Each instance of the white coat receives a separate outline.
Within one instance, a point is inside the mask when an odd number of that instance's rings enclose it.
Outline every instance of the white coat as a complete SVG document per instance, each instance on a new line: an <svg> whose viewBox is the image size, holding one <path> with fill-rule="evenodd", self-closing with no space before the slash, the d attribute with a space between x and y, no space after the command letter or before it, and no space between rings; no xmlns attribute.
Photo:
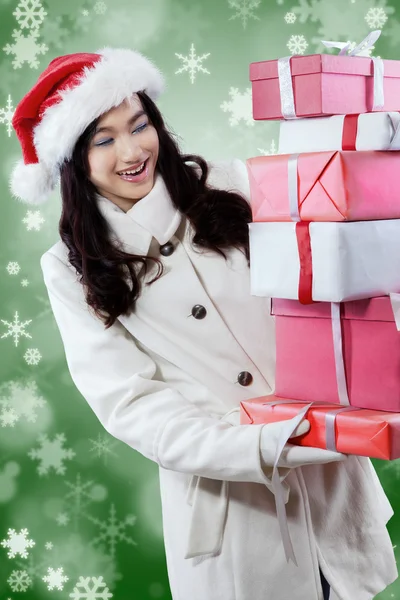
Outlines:
<svg viewBox="0 0 400 600"><path fill-rule="evenodd" d="M240 401L272 393L274 388L275 342L274 320L270 313L270 299L250 295L250 272L244 255L237 249L228 250L228 262L216 253L191 246L192 227L187 219L174 208L162 178L158 174L153 189L126 213L106 198L98 195L98 204L116 237L128 251L160 257L164 264L165 274L150 286L143 285L143 291L131 316L121 316L109 330L88 310L75 269L68 263L67 250L61 239L42 255L40 262L52 309L63 341L67 363L73 381L107 431L159 465L165 550L172 600L323 600L318 565L332 587L331 600L370 600L398 577L391 540L385 526L393 512L369 459L350 455L342 462L310 465L291 469L285 479L288 523L298 566L286 561L277 520L272 483L261 463L259 447L262 425L239 425L238 408ZM250 199L246 166L241 160L210 162L209 183L220 189L237 189ZM160 255L160 246L171 241L175 250L169 255ZM158 265L151 263L146 282L156 274ZM251 373L252 379L238 375L243 372Z"/></svg>

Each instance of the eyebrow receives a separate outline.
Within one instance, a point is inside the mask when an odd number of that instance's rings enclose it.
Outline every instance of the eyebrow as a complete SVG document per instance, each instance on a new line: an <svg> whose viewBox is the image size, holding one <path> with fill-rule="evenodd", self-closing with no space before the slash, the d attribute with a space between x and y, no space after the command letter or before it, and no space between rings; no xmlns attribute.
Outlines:
<svg viewBox="0 0 400 600"><path fill-rule="evenodd" d="M127 124L130 125L134 123L138 118L146 114L145 110L140 110L128 120ZM115 129L111 126L105 126L97 128L96 129L93 135L95 135L100 132L105 131L109 131Z"/></svg>

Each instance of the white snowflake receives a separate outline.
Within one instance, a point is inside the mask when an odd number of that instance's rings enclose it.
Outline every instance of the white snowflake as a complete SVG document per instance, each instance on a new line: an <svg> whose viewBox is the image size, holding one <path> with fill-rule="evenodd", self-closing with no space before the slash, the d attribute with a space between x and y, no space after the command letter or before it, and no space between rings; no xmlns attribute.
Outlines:
<svg viewBox="0 0 400 600"><path fill-rule="evenodd" d="M287 44L287 46L289 50L292 54L304 54L305 51L308 46L308 44L304 36L305 35L292 35L289 40Z"/></svg>
<svg viewBox="0 0 400 600"><path fill-rule="evenodd" d="M111 593L103 580L103 577L86 577L80 576L80 577L73 590L74 591L68 595L73 600L107 600L113 597L113 594Z"/></svg>
<svg viewBox="0 0 400 600"><path fill-rule="evenodd" d="M93 7L94 12L97 14L105 14L107 7L105 3L101 1L97 1Z"/></svg>
<svg viewBox="0 0 400 600"><path fill-rule="evenodd" d="M118 456L112 449L117 442L116 440L106 434L102 433L98 433L97 440L89 439L92 445L89 452L96 452L97 458L103 458L104 463L106 466L108 456L111 455Z"/></svg>
<svg viewBox="0 0 400 600"><path fill-rule="evenodd" d="M16 9L13 13L21 29L27 28L30 29L38 28L42 23L44 19L47 14L41 4L40 0L20 0L20 1Z"/></svg>
<svg viewBox="0 0 400 600"><path fill-rule="evenodd" d="M8 331L1 336L1 338L9 337L10 336L14 336L14 340L15 346L18 346L20 336L23 336L32 339L31 335L25 331L25 327L30 324L32 320L28 320L21 323L19 322L18 311L16 311L14 317L14 322L12 323L2 319L0 321L8 327Z"/></svg>
<svg viewBox="0 0 400 600"><path fill-rule="evenodd" d="M5 408L13 410L19 418L23 418L30 422L36 422L38 414L36 409L45 407L46 401L40 394L35 381L30 381L23 383L12 380L2 385L1 389L0 404Z"/></svg>
<svg viewBox="0 0 400 600"><path fill-rule="evenodd" d="M57 515L56 520L59 526L66 526L69 522L69 516L65 513L59 513L59 515Z"/></svg>
<svg viewBox="0 0 400 600"><path fill-rule="evenodd" d="M26 287L30 284L29 283L28 279L25 278L21 280L21 285L22 287Z"/></svg>
<svg viewBox="0 0 400 600"><path fill-rule="evenodd" d="M7 268L6 266L7 271L10 275L14 275L18 274L20 270L20 265L17 263L19 262L11 261L7 264Z"/></svg>
<svg viewBox="0 0 400 600"><path fill-rule="evenodd" d="M63 590L64 585L63 584L69 580L69 576L63 575L63 569L62 567L55 569L50 567L47 569L48 575L41 577L43 581L48 584L47 589L51 591L56 587L59 591Z"/></svg>
<svg viewBox="0 0 400 600"><path fill-rule="evenodd" d="M14 427L15 423L19 420L19 416L17 415L13 409L8 409L2 408L2 412L0 414L0 422L2 427Z"/></svg>
<svg viewBox="0 0 400 600"><path fill-rule="evenodd" d="M366 14L369 9L379 7L385 10L386 15L390 15L395 12L395 8L387 5L387 0L358 0L354 3L349 2L349 0L335 0L335 2L328 2L325 0L299 0L297 5L289 10L297 15L300 23L304 23L309 20L314 23L318 24L317 36L311 39L312 44L316 46L316 51L326 52L326 48L322 45L321 40L342 40L350 36L359 42L365 37L365 20L359 17L362 14Z"/></svg>
<svg viewBox="0 0 400 600"><path fill-rule="evenodd" d="M49 440L46 434L39 435L38 443L40 444L40 449L32 449L28 454L29 458L41 460L37 470L40 475L47 475L51 467L58 475L64 475L66 468L63 461L70 460L75 457L76 453L71 449L67 449L63 447L66 439L64 434L57 434L52 442Z"/></svg>
<svg viewBox="0 0 400 600"><path fill-rule="evenodd" d="M61 49L67 41L70 34L69 30L62 26L63 20L63 16L56 16L51 19L47 18L43 24L41 28L41 33L42 37L46 42L49 47L59 48Z"/></svg>
<svg viewBox="0 0 400 600"><path fill-rule="evenodd" d="M137 542L126 535L126 528L135 524L137 518L133 515L127 515L124 520L120 521L116 518L116 512L114 504L111 504L108 520L105 522L88 514L85 515L87 519L97 526L99 531L98 536L92 539L92 544L103 543L109 543L110 554L114 559L116 550L116 546L118 542L123 541L131 545L137 545Z"/></svg>
<svg viewBox="0 0 400 600"><path fill-rule="evenodd" d="M7 100L7 104L5 108L0 108L0 123L6 124L7 128L8 137L11 137L12 129L12 120L15 110L13 107L12 102L11 96L9 93Z"/></svg>
<svg viewBox="0 0 400 600"><path fill-rule="evenodd" d="M46 550L52 550L53 548L53 543L51 542L46 542L45 546Z"/></svg>
<svg viewBox="0 0 400 600"><path fill-rule="evenodd" d="M231 112L229 123L232 127L238 124L242 119L248 125L252 127L254 126L254 122L252 114L252 92L251 88L247 88L244 93L239 92L238 88L231 87L228 94L232 97L230 101L224 101L219 107L225 112Z"/></svg>
<svg viewBox="0 0 400 600"><path fill-rule="evenodd" d="M287 24L294 24L297 18L294 12L287 12L284 18Z"/></svg>
<svg viewBox="0 0 400 600"><path fill-rule="evenodd" d="M25 353L23 357L27 364L37 366L41 360L42 356L37 348L28 348Z"/></svg>
<svg viewBox="0 0 400 600"><path fill-rule="evenodd" d="M258 148L260 155L267 155L265 156L273 155L277 154L278 150L276 146L275 140L272 140L270 145L269 150L265 150L261 148Z"/></svg>
<svg viewBox="0 0 400 600"><path fill-rule="evenodd" d="M40 227L45 221L45 220L41 215L39 210L34 211L28 210L25 217L21 221L27 225L27 231L29 231L33 229L37 231L40 231Z"/></svg>
<svg viewBox="0 0 400 600"><path fill-rule="evenodd" d="M388 18L383 8L379 7L370 8L365 16L365 20L371 29L381 29L386 22Z"/></svg>
<svg viewBox="0 0 400 600"><path fill-rule="evenodd" d="M179 74L186 71L190 73L191 84L193 84L195 80L195 73L200 71L207 74L211 73L201 65L201 62L207 58L211 53L204 54L201 56L196 57L195 50L193 42L191 45L189 58L177 53L175 55L182 60L184 64L179 70L175 71L175 74Z"/></svg>
<svg viewBox="0 0 400 600"><path fill-rule="evenodd" d="M86 9L85 9L81 11L82 16L86 17L89 16L89 11Z"/></svg>
<svg viewBox="0 0 400 600"><path fill-rule="evenodd" d="M27 37L24 37L23 32L19 30L13 30L12 36L15 40L14 44L8 44L2 48L8 56L11 54L15 56L12 62L14 69L21 68L23 63L27 62L31 68L37 69L39 65L38 55L44 54L48 51L48 47L44 43L40 44L37 42L39 35L39 29L31 29Z"/></svg>
<svg viewBox="0 0 400 600"><path fill-rule="evenodd" d="M32 581L28 574L25 570L13 570L7 581L9 584L13 592L26 592L32 584Z"/></svg>
<svg viewBox="0 0 400 600"><path fill-rule="evenodd" d="M75 527L78 523L78 519L82 516L83 510L87 508L94 500L93 492L95 487L93 480L84 482L81 480L81 476L78 472L75 482L65 481L65 485L69 488L69 492L65 494L64 499L68 507L68 513L74 517Z"/></svg>
<svg viewBox="0 0 400 600"><path fill-rule="evenodd" d="M228 19L231 20L240 18L242 22L244 29L247 25L247 20L250 18L260 21L259 17L254 14L253 10L260 5L261 0L228 0L229 7L238 10L235 14Z"/></svg>
<svg viewBox="0 0 400 600"><path fill-rule="evenodd" d="M35 544L34 540L27 539L28 534L29 534L28 530L25 528L18 533L13 529L8 529L8 540L2 540L1 544L3 548L8 548L8 558L15 558L18 553L22 558L27 558L28 554L27 549L32 548Z"/></svg>

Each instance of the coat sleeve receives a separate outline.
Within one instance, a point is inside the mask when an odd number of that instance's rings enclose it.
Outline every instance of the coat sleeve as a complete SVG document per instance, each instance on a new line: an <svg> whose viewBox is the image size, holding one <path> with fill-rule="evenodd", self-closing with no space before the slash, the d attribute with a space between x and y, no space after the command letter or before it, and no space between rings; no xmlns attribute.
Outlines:
<svg viewBox="0 0 400 600"><path fill-rule="evenodd" d="M73 267L49 250L39 259L51 306L63 343L66 360L72 380L103 426L108 432L163 468L213 479L262 483L271 489L271 479L264 473L260 453L260 436L263 425L232 425L208 414L163 381L155 379L156 365L151 357L138 348L133 337L118 319L109 329L105 329L104 323L89 310L82 286Z"/></svg>

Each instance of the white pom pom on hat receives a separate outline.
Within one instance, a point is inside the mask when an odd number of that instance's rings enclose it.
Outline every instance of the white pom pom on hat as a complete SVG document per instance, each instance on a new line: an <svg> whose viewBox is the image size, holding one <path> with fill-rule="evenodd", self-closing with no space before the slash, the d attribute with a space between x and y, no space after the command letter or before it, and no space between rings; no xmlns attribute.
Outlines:
<svg viewBox="0 0 400 600"><path fill-rule="evenodd" d="M51 61L34 86L24 97L17 106L12 119L12 123L22 148L23 158L16 163L11 174L9 185L11 194L24 203L36 205L43 204L55 187L59 176L59 169L64 161L70 159L77 140L92 121L138 91L145 91L152 100L156 100L166 87L164 76L152 62L139 52L128 49L105 48L95 53L78 53L57 57Z"/></svg>

